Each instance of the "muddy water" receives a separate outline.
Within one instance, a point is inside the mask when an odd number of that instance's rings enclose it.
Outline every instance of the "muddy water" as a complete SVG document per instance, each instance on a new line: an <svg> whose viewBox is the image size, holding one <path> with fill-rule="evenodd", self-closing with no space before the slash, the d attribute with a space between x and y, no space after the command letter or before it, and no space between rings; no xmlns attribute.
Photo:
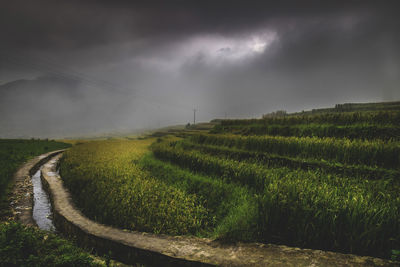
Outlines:
<svg viewBox="0 0 400 267"><path fill-rule="evenodd" d="M55 227L52 220L51 204L49 198L47 194L44 190L40 176L42 172L39 170L32 176L33 192L34 193L33 198L34 202L33 211L33 217L37 224L39 228L44 230L51 231L55 231Z"/></svg>

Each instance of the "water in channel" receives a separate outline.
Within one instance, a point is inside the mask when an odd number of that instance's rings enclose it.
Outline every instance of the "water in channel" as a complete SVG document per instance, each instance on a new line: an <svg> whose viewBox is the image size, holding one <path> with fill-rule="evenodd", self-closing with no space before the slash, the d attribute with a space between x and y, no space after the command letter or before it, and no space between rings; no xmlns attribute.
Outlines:
<svg viewBox="0 0 400 267"><path fill-rule="evenodd" d="M55 227L52 220L51 204L49 198L47 194L43 188L42 183L40 176L41 176L41 172L39 169L32 177L33 191L34 195L33 196L34 203L33 210L33 217L37 224L40 229L50 231L55 231Z"/></svg>

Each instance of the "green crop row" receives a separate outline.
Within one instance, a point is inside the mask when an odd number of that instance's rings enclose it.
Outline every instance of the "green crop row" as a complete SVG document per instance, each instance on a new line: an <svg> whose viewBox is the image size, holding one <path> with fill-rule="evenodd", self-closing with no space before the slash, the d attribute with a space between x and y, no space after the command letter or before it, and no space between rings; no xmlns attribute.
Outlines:
<svg viewBox="0 0 400 267"><path fill-rule="evenodd" d="M295 174L305 178L311 175L317 174L321 176L334 177L328 181L334 185L341 185L342 179L346 180L348 184L356 185L357 186L361 184L365 187L372 189L378 186L381 190L388 191L397 190L399 185L398 181L392 179L372 180L365 179L362 177L346 177L330 174L318 169L300 170L302 169L292 169L285 166L279 166L276 168L256 162L251 162L222 158L202 153L198 151L188 151L182 148L175 142L163 142L151 144L151 149L155 157L161 160L167 161L189 170L211 176L218 177L228 183L234 183L246 186L255 191L261 190L271 181L272 177L278 178L283 177L289 173Z"/></svg>
<svg viewBox="0 0 400 267"><path fill-rule="evenodd" d="M210 213L209 230L214 238L234 238L237 240L251 240L255 238L254 225L256 218L255 216L257 211L256 202L253 197L246 188L224 182L220 179L214 177L202 175L178 167L169 163L160 161L149 154L140 160L140 165L154 177L161 181L184 191L188 194L196 194L199 198L203 200L205 206ZM208 235L208 233L203 234Z"/></svg>
<svg viewBox="0 0 400 267"><path fill-rule="evenodd" d="M252 219L241 221L242 229L252 229L249 234L252 239L264 242L272 242L298 246L332 250L385 257L390 257L390 249L399 249L400 231L398 185L391 184L384 180L372 181L364 179L342 177L314 171L291 170L286 168L270 169L255 163L250 163L220 158L194 151L186 151L175 143L161 143L152 144L152 150L155 157L185 169L215 178L229 184L244 185L255 194L250 194L253 200L248 202L254 205L248 215ZM238 240L239 232L226 230L222 236ZM234 217L226 217L227 221L235 222ZM171 172L171 170L155 171L158 173ZM150 169L155 166L150 164Z"/></svg>
<svg viewBox="0 0 400 267"><path fill-rule="evenodd" d="M190 140L195 143L229 147L260 152L266 152L285 156L329 160L344 164L357 165L366 165L374 167L378 167L394 169L400 169L400 143L396 142L385 142L381 140L366 141L360 140L339 139L329 138L303 137L249 136L209 135L202 134L190 137Z"/></svg>
<svg viewBox="0 0 400 267"><path fill-rule="evenodd" d="M287 125L310 124L312 123L325 124L348 125L357 124L385 125L400 125L400 110L395 111L376 111L368 112L370 111L360 112L337 112L317 114L304 114L290 115L279 117L268 117L261 119L239 119L221 120L221 125L224 126L241 125L241 126L257 124L268 125Z"/></svg>
<svg viewBox="0 0 400 267"><path fill-rule="evenodd" d="M249 163L220 159L220 158L202 154L194 151L186 151L172 147L167 143L156 143L151 146L151 150L157 159L165 160L178 165L182 168L188 169L192 171L202 173L206 175L212 175L220 178L229 183L236 183L241 185L245 185L255 190L259 190L263 188L268 181L267 172L271 175L272 171L274 176L279 176L287 170L280 169L268 170L261 168L255 163Z"/></svg>
<svg viewBox="0 0 400 267"><path fill-rule="evenodd" d="M397 194L399 187L393 193L382 187L375 188L367 186L363 183L358 184L349 184L347 179L341 179L341 184L334 185L328 181L334 177L310 173L306 177L298 175L287 175L268 184L259 202L260 218L259 223L263 231L260 235L266 240L272 240L273 242L307 247L383 257L390 257L390 250L400 248L400 231L399 210L400 200Z"/></svg>
<svg viewBox="0 0 400 267"><path fill-rule="evenodd" d="M360 177L366 179L392 179L400 182L400 171L372 167L361 165L343 165L343 164L326 161L298 158L294 158L267 153L257 152L219 146L208 145L193 143L187 140L182 140L175 145L185 150L198 151L214 156L241 161L253 162L261 164L265 167L277 168L280 167L287 167L293 169L313 170L320 169L325 172L350 177Z"/></svg>
<svg viewBox="0 0 400 267"><path fill-rule="evenodd" d="M100 222L128 229L149 232L173 234L194 234L206 227L208 220L208 212L195 194L187 194L181 190L161 182L139 168L135 163L147 150L147 146L154 140L149 139L141 141L107 141L91 142L73 147L64 154L60 166L60 172L65 184L71 192L78 207L89 217Z"/></svg>
<svg viewBox="0 0 400 267"><path fill-rule="evenodd" d="M211 133L236 133L246 135L260 135L283 136L312 137L330 137L356 139L365 139L400 140L400 127L383 125L360 125L362 124L340 126L331 124L312 124L288 125L252 124L254 125L239 126L241 125L225 126L219 125L215 126Z"/></svg>

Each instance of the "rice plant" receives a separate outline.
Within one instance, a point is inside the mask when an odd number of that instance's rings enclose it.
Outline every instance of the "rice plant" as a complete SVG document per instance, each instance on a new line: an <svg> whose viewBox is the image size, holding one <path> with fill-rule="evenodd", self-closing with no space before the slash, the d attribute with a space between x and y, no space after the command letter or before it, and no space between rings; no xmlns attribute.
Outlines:
<svg viewBox="0 0 400 267"><path fill-rule="evenodd" d="M178 234L194 234L201 229L207 220L209 214L195 194L186 194L182 190L168 185L155 179L139 168L135 163L147 150L146 148L154 140L134 141L127 141L107 141L91 142L76 146L66 152L62 159L60 171L66 185L72 193L77 205L87 216L98 221L128 229L159 233Z"/></svg>

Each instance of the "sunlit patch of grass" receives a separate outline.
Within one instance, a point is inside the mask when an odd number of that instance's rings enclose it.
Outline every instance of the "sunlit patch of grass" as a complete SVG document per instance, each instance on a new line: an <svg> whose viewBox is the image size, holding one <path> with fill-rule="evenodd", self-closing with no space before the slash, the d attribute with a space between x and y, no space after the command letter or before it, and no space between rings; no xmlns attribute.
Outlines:
<svg viewBox="0 0 400 267"><path fill-rule="evenodd" d="M66 185L71 191L77 204L86 215L98 221L129 229L159 233L178 234L193 234L200 230L207 221L207 211L195 194L187 194L178 188L170 186L152 177L146 172L139 168L136 163L142 155L148 151L148 146L154 139L128 141L124 140L100 141L90 142L74 147L64 154L61 164L61 173Z"/></svg>

